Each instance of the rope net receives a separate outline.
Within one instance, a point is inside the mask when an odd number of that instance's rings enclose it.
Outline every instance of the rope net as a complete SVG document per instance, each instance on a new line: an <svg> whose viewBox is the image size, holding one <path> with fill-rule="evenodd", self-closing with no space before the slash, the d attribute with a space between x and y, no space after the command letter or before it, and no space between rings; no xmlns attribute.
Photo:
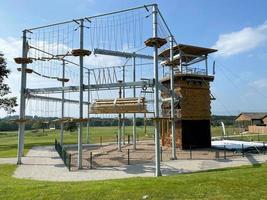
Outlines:
<svg viewBox="0 0 267 200"><path fill-rule="evenodd" d="M153 79L153 59L135 58L135 81L133 78L133 63L132 58L103 55L94 53L96 49L133 53L137 53L147 55L153 55L153 48L146 47L144 43L145 40L152 37L153 26L152 25L152 11L151 7L143 8L104 16L84 18L83 31L84 29L83 44L83 48L92 52L92 55L84 57L83 84L95 86L101 85L114 84L120 81L127 83L140 81L143 79ZM80 35L81 23L78 19L73 21L35 29L31 29L27 34L28 57L32 59L32 63L27 66L33 71L28 77L27 87L34 89L38 88L63 87L64 81L64 87L79 86L80 76L79 57L73 55L73 50L80 49ZM62 91L58 90L56 92L44 89L43 91L28 98L26 114L47 117L61 118ZM90 88L90 95L87 94L87 87L84 91L84 118L87 118L88 102L92 102L98 99L113 99L119 97L119 88L106 87L105 90ZM78 118L79 95L78 89L72 89L64 90L64 117ZM148 113L154 113L153 100L153 92L152 88L136 87L135 96L133 92L133 87L122 87L123 97L130 98L134 96L138 98L142 97L146 98ZM169 34L162 19L158 16L158 37L168 39ZM160 51L168 47L168 42L158 50ZM117 117L117 115L112 115L108 114L101 117ZM165 74L160 74L160 78Z"/></svg>

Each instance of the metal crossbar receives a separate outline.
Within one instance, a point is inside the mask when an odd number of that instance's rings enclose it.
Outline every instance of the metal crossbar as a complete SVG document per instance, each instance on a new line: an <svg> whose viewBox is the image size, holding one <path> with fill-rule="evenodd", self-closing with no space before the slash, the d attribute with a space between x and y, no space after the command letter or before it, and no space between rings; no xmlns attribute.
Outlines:
<svg viewBox="0 0 267 200"><path fill-rule="evenodd" d="M154 83L154 81L152 80L149 80L145 81L141 81L131 82L119 83L99 84L94 84L90 85L90 91L109 90L116 90L120 88L120 87L124 87L126 89L130 89L134 86L137 88L149 87L153 87ZM55 93L59 93L63 91L70 92L78 92L79 90L79 86L67 86L65 87L54 87L44 88L30 89L26 89L26 93L31 94L40 94ZM88 85L84 85L83 90L84 88L84 91L88 90Z"/></svg>

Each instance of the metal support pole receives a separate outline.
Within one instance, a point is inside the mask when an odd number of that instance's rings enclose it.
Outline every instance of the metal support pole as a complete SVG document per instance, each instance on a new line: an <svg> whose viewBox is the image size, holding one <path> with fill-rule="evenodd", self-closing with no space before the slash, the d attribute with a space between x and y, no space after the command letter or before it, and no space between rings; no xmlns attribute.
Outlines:
<svg viewBox="0 0 267 200"><path fill-rule="evenodd" d="M148 136L147 131L147 122L146 113L144 113L144 135L147 136Z"/></svg>
<svg viewBox="0 0 267 200"><path fill-rule="evenodd" d="M81 55L79 59L80 65L80 75L79 92L79 118L82 119L83 117L83 56ZM81 169L82 169L82 149L83 151L82 142L82 122L79 122L78 139L78 168ZM80 22L80 49L83 49L84 25L84 19L81 19Z"/></svg>
<svg viewBox="0 0 267 200"><path fill-rule="evenodd" d="M122 130L121 123L121 113L119 113L118 118L118 151L121 151L121 134ZM123 97L122 96L122 88L120 85L119 90L119 98ZM123 81L119 81L120 83Z"/></svg>
<svg viewBox="0 0 267 200"><path fill-rule="evenodd" d="M159 95L158 70L158 49L157 45L154 45L154 57L153 61L154 67L154 78L155 82L154 89L154 106L155 118L159 118ZM156 120L155 125L155 176L161 176L160 163L160 139L159 126L159 122L160 121ZM157 29L157 17L158 11L157 4L153 5L153 37L157 38L156 37L158 36Z"/></svg>
<svg viewBox="0 0 267 200"><path fill-rule="evenodd" d="M127 149L127 164L130 165L130 149Z"/></svg>
<svg viewBox="0 0 267 200"><path fill-rule="evenodd" d="M192 159L192 149L191 144L189 148L191 149L189 149L190 151L190 159Z"/></svg>
<svg viewBox="0 0 267 200"><path fill-rule="evenodd" d="M134 113L133 116L133 142L132 140L133 144L133 149L136 150L136 113ZM135 56L132 57L133 73L133 82L137 81L136 80L136 60ZM133 90L133 97L136 97L136 88L134 85Z"/></svg>
<svg viewBox="0 0 267 200"><path fill-rule="evenodd" d="M93 167L93 156L91 151L90 153L90 169L94 168Z"/></svg>
<svg viewBox="0 0 267 200"><path fill-rule="evenodd" d="M87 128L86 143L89 144L90 142L90 119L89 121L90 115L90 71L88 68L88 98L87 96L88 100L88 104L87 117L88 121L87 119Z"/></svg>
<svg viewBox="0 0 267 200"><path fill-rule="evenodd" d="M122 121L123 119L122 124L122 141L124 146L125 144L125 113L123 113L122 116ZM123 66L123 83L125 83L125 66ZM125 87L123 84L123 93L122 94L124 99L125 97Z"/></svg>
<svg viewBox="0 0 267 200"><path fill-rule="evenodd" d="M175 121L176 116L175 118L174 101L174 74L173 70L174 66L171 65L170 68L170 80L171 98L171 125L172 143L172 159L175 160L177 159L176 154L176 140L175 125L176 119ZM173 60L173 36L170 36L170 62L174 61Z"/></svg>
<svg viewBox="0 0 267 200"><path fill-rule="evenodd" d="M25 63L24 62L21 66L21 81L20 100L20 108L19 119L22 120L25 118L25 98L26 80L26 72L27 64ZM24 136L25 126L25 122L21 121L19 124L18 135L18 145L17 160L17 164L22 164L21 157L23 156L24 146ZM23 33L22 53L22 57L25 58L27 57L27 41L26 30L24 30Z"/></svg>
<svg viewBox="0 0 267 200"><path fill-rule="evenodd" d="M182 57L183 53L180 49L179 51L180 59L179 70L182 75Z"/></svg>
<svg viewBox="0 0 267 200"><path fill-rule="evenodd" d="M163 150L161 146L160 148L160 157L161 163L163 160Z"/></svg>
<svg viewBox="0 0 267 200"><path fill-rule="evenodd" d="M205 55L205 65L206 71L206 75L208 75L208 68L207 55Z"/></svg>
<svg viewBox="0 0 267 200"><path fill-rule="evenodd" d="M71 171L71 154L69 154L68 162L69 161L68 163L69 171Z"/></svg>
<svg viewBox="0 0 267 200"><path fill-rule="evenodd" d="M224 144L224 160L226 160L226 146Z"/></svg>
<svg viewBox="0 0 267 200"><path fill-rule="evenodd" d="M62 94L61 107L61 119L65 118L64 117L64 100L65 96L64 94L64 90L62 90ZM61 122L60 133L60 144L63 145L64 129L64 124L65 123ZM65 84L64 80L65 78L65 60L63 60L62 67L62 88L64 88Z"/></svg>

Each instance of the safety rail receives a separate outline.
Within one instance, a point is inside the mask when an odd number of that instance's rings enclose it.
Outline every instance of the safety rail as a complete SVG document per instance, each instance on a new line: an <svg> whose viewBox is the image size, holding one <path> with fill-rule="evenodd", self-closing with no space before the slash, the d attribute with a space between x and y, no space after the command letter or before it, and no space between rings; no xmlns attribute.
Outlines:
<svg viewBox="0 0 267 200"><path fill-rule="evenodd" d="M190 67L186 66L182 66L182 67L181 71L179 68L175 68L174 71L175 73L180 74L188 74L203 75L208 75L208 71L207 73L206 69L200 68ZM164 72L163 76L165 77L170 76L169 72Z"/></svg>
<svg viewBox="0 0 267 200"><path fill-rule="evenodd" d="M161 109L160 112L161 110L160 115L163 117L170 117L171 119L171 109L170 108L168 109ZM175 118L180 119L182 115L181 110L182 109L174 109L174 114Z"/></svg>
<svg viewBox="0 0 267 200"><path fill-rule="evenodd" d="M182 74L192 74L203 75L207 75L207 73L206 69L198 68L183 66L182 69Z"/></svg>
<svg viewBox="0 0 267 200"><path fill-rule="evenodd" d="M59 144L55 138L55 148L59 155L63 161L65 165L69 170L70 172L71 170L71 154L67 153L65 149L64 148L60 143Z"/></svg>

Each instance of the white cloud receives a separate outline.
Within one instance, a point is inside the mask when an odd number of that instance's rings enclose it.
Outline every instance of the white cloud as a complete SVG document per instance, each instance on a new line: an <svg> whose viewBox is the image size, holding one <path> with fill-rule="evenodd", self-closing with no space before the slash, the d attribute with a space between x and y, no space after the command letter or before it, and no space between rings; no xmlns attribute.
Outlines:
<svg viewBox="0 0 267 200"><path fill-rule="evenodd" d="M11 89L12 94L8 96L15 96L19 98L20 84L20 72L17 71L17 67L20 67L13 61L14 57L20 57L22 53L21 54L22 43L20 38L9 37L5 38L0 38L0 51L4 53L7 61L7 65L10 70L11 68L11 73L9 77L6 81L9 85ZM117 57L107 56L95 55L91 55L85 58L84 61L86 67L94 68L96 67L115 66L124 64L124 59ZM31 88L34 87L34 88L51 87L55 86L55 83L50 81L46 79L42 79L40 82L40 77L33 75L28 75L27 78L27 87ZM39 41L39 47L46 46L50 46L50 51L56 52L55 44L49 44L45 42ZM59 45L59 49L66 52L71 49L64 45ZM77 63L78 59L74 57L66 58ZM0 116L2 117L6 115L7 113L0 109ZM34 56L34 50L32 54L30 54ZM37 66L31 65L35 68ZM79 71L77 67L77 74ZM18 107L16 109L18 112ZM17 114L19 113L14 113Z"/></svg>
<svg viewBox="0 0 267 200"><path fill-rule="evenodd" d="M254 81L253 81L249 83L249 85L258 89L267 89L267 79L259 79Z"/></svg>
<svg viewBox="0 0 267 200"><path fill-rule="evenodd" d="M13 61L13 58L18 56L21 55L21 50L22 46L21 40L18 39L13 37L9 37L4 39L2 38L0 38L0 51L2 51L5 55L5 56L9 62Z"/></svg>
<svg viewBox="0 0 267 200"><path fill-rule="evenodd" d="M100 55L90 55L89 57L85 59L85 65L91 66L92 68L99 67L103 67L118 66L123 64L123 59L122 59L119 57L110 56Z"/></svg>
<svg viewBox="0 0 267 200"><path fill-rule="evenodd" d="M219 50L217 53L218 56L225 56L223 57L229 56L248 51L255 48L259 46L263 43L267 41L267 21L264 22L264 23L256 27L246 27L239 31L230 33L222 34L219 37L219 38L213 47L214 48Z"/></svg>

